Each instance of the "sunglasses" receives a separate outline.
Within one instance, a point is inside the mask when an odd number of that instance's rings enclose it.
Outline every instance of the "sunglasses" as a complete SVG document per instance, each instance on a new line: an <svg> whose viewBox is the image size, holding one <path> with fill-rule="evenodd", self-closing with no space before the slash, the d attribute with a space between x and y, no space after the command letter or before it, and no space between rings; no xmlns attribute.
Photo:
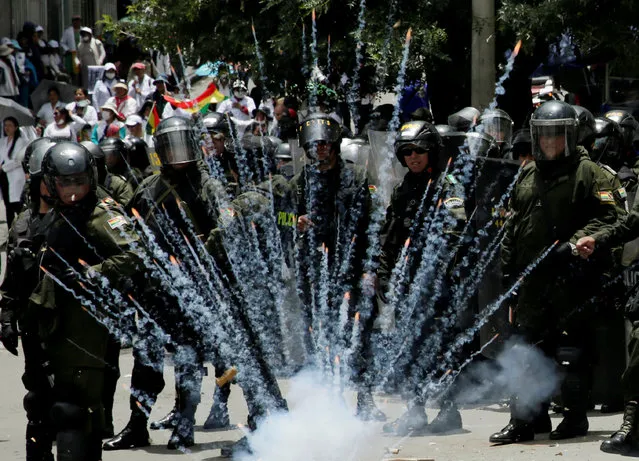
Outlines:
<svg viewBox="0 0 639 461"><path fill-rule="evenodd" d="M422 155L427 153L429 152L425 149L420 147L413 146L415 147L408 147L401 150L400 151L400 155L403 156L411 156L414 152L418 154L418 155Z"/></svg>

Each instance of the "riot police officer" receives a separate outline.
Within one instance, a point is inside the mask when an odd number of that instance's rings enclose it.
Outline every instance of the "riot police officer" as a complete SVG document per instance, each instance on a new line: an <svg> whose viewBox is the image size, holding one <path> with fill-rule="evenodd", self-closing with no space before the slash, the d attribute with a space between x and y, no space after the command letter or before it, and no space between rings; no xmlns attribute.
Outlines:
<svg viewBox="0 0 639 461"><path fill-rule="evenodd" d="M514 123L508 113L501 109L485 110L478 120L477 125L478 130L491 136L495 139L500 151L501 157L506 157L510 155L512 144L513 127Z"/></svg>
<svg viewBox="0 0 639 461"><path fill-rule="evenodd" d="M106 361L105 357L109 334L106 325L117 327L118 310L124 306L111 304L113 296L104 297L107 301L96 302L89 292L84 293L86 301L80 302L72 293L87 289L76 282L84 280L88 284L95 277L107 279L110 287L121 291L130 289L129 281L140 273L141 259L131 246L137 241L137 235L133 233L128 220L107 202L99 200L96 194L97 183L92 157L85 147L72 142L61 142L47 150L42 163L42 170L47 191L53 201L53 216L42 252L44 276L31 297L30 311L38 325L39 337L45 351L53 389L52 421L56 430L57 459L72 461L101 461L101 440L104 422L103 418L102 391Z"/></svg>
<svg viewBox="0 0 639 461"><path fill-rule="evenodd" d="M129 153L126 144L120 138L110 137L101 141L99 145L104 154L107 169L110 173L118 175L124 178L131 186L135 190L143 180L143 175L141 171L130 163L129 158Z"/></svg>
<svg viewBox="0 0 639 461"><path fill-rule="evenodd" d="M53 398L52 390L43 366L45 360L38 338L37 326L33 321L29 321L26 310L29 297L39 282L38 252L46 236L46 232L51 222L50 204L41 192L46 190L43 180L41 164L45 153L54 144L50 138L38 138L28 145L25 152L25 164L29 177L27 188L28 194L27 205L14 221L11 227L7 244L8 264L5 281L3 281L0 319L2 343L9 352L17 356L18 331L20 331L25 364L25 368L22 380L27 392L24 398L24 407L27 413L26 444L27 459L40 461L53 460L52 449L52 442L55 436L49 420L49 412Z"/></svg>
<svg viewBox="0 0 639 461"><path fill-rule="evenodd" d="M110 172L107 170L105 155L100 146L88 141L80 143L89 151L93 158L96 166L98 187L101 193L108 195L121 205L126 206L133 196L134 190L124 177Z"/></svg>
<svg viewBox="0 0 639 461"><path fill-rule="evenodd" d="M368 243L367 229L369 224L371 201L366 172L359 167L340 158L341 128L336 120L323 113L311 113L298 127L299 142L310 162L291 181L291 187L297 192L297 242L299 257L297 264L299 289L302 294L302 308L306 323L306 348L310 361L322 359L315 354L322 354L318 341L312 338L309 328L322 323L333 329L331 345L339 341L337 327L339 320L334 316L348 291L350 296L349 317L352 323L359 304L370 300L370 296L362 292L360 282L365 275L366 254ZM370 339L373 323L372 308L360 309L362 330L361 361L355 365L360 379L358 397L358 415L365 419L384 420L385 416L375 405L371 392L372 384L363 378L371 360ZM329 309L328 318L320 318L314 314L320 311L312 305L322 298L326 299ZM322 282L320 270L325 251L328 255L328 273L332 275L330 280ZM323 283L327 285L328 294L323 298L319 293Z"/></svg>
<svg viewBox="0 0 639 461"><path fill-rule="evenodd" d="M441 221L445 228L442 233L443 246L456 243L455 239L446 237L463 229L466 220L462 186L450 175L442 175L441 158L446 152L437 128L429 123L421 121L413 121L402 125L395 141L395 154L400 163L409 169L401 184L394 189L381 233L382 248L377 276L378 282L378 298L386 304L391 276L406 242L411 239L407 254L408 274L404 288L411 284L422 261L422 256L426 243L420 236L425 224L432 217L428 211L439 198L443 202ZM417 375L416 369L421 366L418 362L418 354L425 341L436 329L431 318L423 322L419 338L413 339L410 357L405 361L407 365L401 374L408 381L403 391L408 401L408 411L398 419L384 426L384 431L404 435L410 432L423 430L427 424L423 398L419 389L410 378ZM446 398L442 401L442 411L429 427L432 432L436 433L462 428L461 416L453 400ZM436 318L442 315L446 303L444 297L438 302ZM451 216L455 225L449 226L443 214ZM442 195L437 197L437 191L441 184ZM394 292L403 289L394 286Z"/></svg>
<svg viewBox="0 0 639 461"><path fill-rule="evenodd" d="M561 101L547 101L533 113L530 124L535 162L525 166L516 184L510 203L511 218L507 222L502 248L502 266L508 286L544 253L551 251L521 282L512 321L515 331L529 344L534 344L547 355L556 359L564 371L561 394L565 408L563 421L549 434L552 440L565 439L586 434L588 430L587 412L589 401L592 355L591 309L596 288L601 285L600 272L612 266L612 256L603 251L599 259L588 264L574 256L577 239L586 234L611 227L618 219L612 187L599 167L590 160L585 150L577 146L578 130L577 114L571 106ZM551 431L551 423L547 412L549 395L532 402L528 395L516 394L511 398L511 419L508 425L490 437L492 443L514 443L533 439L535 434Z"/></svg>

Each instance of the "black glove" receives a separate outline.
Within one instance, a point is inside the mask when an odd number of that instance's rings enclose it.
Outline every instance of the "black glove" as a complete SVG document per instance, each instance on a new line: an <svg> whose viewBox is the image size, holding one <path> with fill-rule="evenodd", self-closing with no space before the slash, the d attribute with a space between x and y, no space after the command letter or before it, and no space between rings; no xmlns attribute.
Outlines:
<svg viewBox="0 0 639 461"><path fill-rule="evenodd" d="M1 327L1 335L0 340L7 351L16 356L18 356L18 335L16 326L15 322L9 321L3 321Z"/></svg>
<svg viewBox="0 0 639 461"><path fill-rule="evenodd" d="M379 278L376 287L376 294L377 298L383 303L388 305L389 301L386 295L388 291L388 283L387 281L379 280Z"/></svg>
<svg viewBox="0 0 639 461"><path fill-rule="evenodd" d="M568 260L573 257L579 255L575 253L576 247L568 242L564 242L557 245L555 249L551 254L551 259L555 261L564 260Z"/></svg>

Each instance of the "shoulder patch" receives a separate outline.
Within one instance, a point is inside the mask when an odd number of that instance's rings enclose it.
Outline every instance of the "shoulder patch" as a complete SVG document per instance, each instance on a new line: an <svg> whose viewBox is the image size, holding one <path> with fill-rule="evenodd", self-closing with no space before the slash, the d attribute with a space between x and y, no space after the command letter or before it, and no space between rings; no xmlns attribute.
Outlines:
<svg viewBox="0 0 639 461"><path fill-rule="evenodd" d="M617 189L617 193L618 193L621 199L627 199L627 193L625 188L623 187Z"/></svg>
<svg viewBox="0 0 639 461"><path fill-rule="evenodd" d="M377 191L377 186L371 184L368 186L369 192L371 195L375 195Z"/></svg>
<svg viewBox="0 0 639 461"><path fill-rule="evenodd" d="M614 203L614 198L612 192L607 191L603 191L598 193L598 195L600 202L605 203Z"/></svg>
<svg viewBox="0 0 639 461"><path fill-rule="evenodd" d="M102 203L108 207L112 206L116 206L117 204L115 200L111 197L109 196L102 199Z"/></svg>
<svg viewBox="0 0 639 461"><path fill-rule="evenodd" d="M127 224L127 223L126 219L122 216L115 216L107 221L111 229L116 229L121 227Z"/></svg>
<svg viewBox="0 0 639 461"><path fill-rule="evenodd" d="M464 201L460 198L456 197L452 197L444 201L444 205L447 209L463 207L464 205Z"/></svg>
<svg viewBox="0 0 639 461"><path fill-rule="evenodd" d="M450 174L449 173L446 177L447 180L453 185L457 185L458 183L458 182L454 175Z"/></svg>

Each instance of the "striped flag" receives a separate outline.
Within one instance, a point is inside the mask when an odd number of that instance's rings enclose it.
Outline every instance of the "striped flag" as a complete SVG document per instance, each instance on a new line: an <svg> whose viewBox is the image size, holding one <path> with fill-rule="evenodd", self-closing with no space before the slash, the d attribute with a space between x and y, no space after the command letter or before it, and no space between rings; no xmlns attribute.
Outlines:
<svg viewBox="0 0 639 461"><path fill-rule="evenodd" d="M151 128L151 133L152 135L155 131L161 119L160 115L158 113L156 104L154 103L148 118L147 123Z"/></svg>
<svg viewBox="0 0 639 461"><path fill-rule="evenodd" d="M191 100L179 100L167 95L163 95L164 99L173 106L186 110L189 112L195 112L202 111L202 107L208 107L209 104L223 101L225 97L217 88L215 84L211 83L199 96Z"/></svg>

